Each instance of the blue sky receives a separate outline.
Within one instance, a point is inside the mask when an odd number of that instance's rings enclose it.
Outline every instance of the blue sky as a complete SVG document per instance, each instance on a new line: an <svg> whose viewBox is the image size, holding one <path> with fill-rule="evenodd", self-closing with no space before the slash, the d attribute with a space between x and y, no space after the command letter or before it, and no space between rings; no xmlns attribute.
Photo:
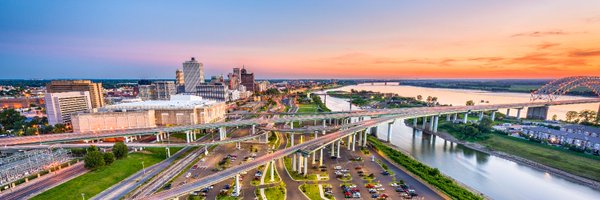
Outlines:
<svg viewBox="0 0 600 200"><path fill-rule="evenodd" d="M175 70L189 57L194 56L204 63L207 75L225 74L234 66L245 65L262 78L353 78L464 77L459 73L471 69L487 71L473 78L485 77L486 73L497 74L523 67L537 73L536 66L550 64L548 71L560 64L577 64L579 69L599 67L595 57L584 63L549 54L539 60L557 62L532 63L513 63L516 59L536 53L530 47L546 42L563 48L556 52L579 50L594 53L598 46L586 46L581 44L598 41L597 32L600 3L589 1L551 1L541 4L537 1L419 1L96 1L0 1L0 78L173 78ZM472 57L503 57L498 63L466 63ZM557 34L531 39L511 36L536 32ZM574 74L590 72L573 69L565 73ZM554 74L538 72L535 77L548 77ZM444 75L438 71L449 70Z"/></svg>

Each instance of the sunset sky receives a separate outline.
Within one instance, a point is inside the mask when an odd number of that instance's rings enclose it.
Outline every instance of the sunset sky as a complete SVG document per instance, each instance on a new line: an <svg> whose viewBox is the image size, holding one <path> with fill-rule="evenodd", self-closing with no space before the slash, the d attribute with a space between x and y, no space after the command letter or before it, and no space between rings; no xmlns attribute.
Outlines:
<svg viewBox="0 0 600 200"><path fill-rule="evenodd" d="M227 73L234 67L244 65L259 78L551 78L575 75L600 75L600 0L544 0L400 1L155 1L42 1L6 0L0 2L0 78L174 78L175 70L181 67L181 63L193 56L203 62L207 76Z"/></svg>

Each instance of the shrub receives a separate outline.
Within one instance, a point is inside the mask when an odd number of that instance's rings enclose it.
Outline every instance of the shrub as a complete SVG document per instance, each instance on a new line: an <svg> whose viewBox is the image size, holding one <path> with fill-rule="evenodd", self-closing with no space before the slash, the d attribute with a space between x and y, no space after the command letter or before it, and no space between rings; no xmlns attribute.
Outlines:
<svg viewBox="0 0 600 200"><path fill-rule="evenodd" d="M116 159L119 159L126 158L128 153L128 147L122 142L117 142L119 143L115 143L112 149L112 153L113 152Z"/></svg>

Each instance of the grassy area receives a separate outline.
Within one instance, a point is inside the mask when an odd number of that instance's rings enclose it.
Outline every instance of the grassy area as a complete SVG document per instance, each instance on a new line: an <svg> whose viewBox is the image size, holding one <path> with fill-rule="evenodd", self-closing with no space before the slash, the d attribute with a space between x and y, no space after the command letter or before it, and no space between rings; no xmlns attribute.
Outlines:
<svg viewBox="0 0 600 200"><path fill-rule="evenodd" d="M300 187L300 189L305 195L309 197L310 200L321 200L318 184L302 184Z"/></svg>
<svg viewBox="0 0 600 200"><path fill-rule="evenodd" d="M454 199L483 199L483 197L477 195L464 188L457 183L451 179L441 174L437 168L432 168L390 147L383 143L373 136L369 136L368 139L370 144L379 151L384 154L396 163L402 166L411 172L448 195L449 196Z"/></svg>
<svg viewBox="0 0 600 200"><path fill-rule="evenodd" d="M270 169L271 171L271 166L269 163L265 176L265 182L270 183L271 183L271 174ZM275 171L274 174L274 182L278 182L281 181L281 180L277 171Z"/></svg>
<svg viewBox="0 0 600 200"><path fill-rule="evenodd" d="M589 155L573 151L559 147L550 146L545 144L537 143L521 139L508 136L494 134L487 140L479 142L492 150L500 151L527 159L555 168L580 176L600 181L600 158L597 156Z"/></svg>
<svg viewBox="0 0 600 200"><path fill-rule="evenodd" d="M265 188L265 195L268 200L280 200L285 199L285 185L282 181L282 183L278 185L273 187ZM260 196L259 192L257 187L257 196L261 197Z"/></svg>
<svg viewBox="0 0 600 200"><path fill-rule="evenodd" d="M304 176L300 174L297 172L292 171L291 162L291 158L287 157L284 157L284 164L292 178L292 179L299 180L317 180L317 178L315 174L309 174L308 176Z"/></svg>
<svg viewBox="0 0 600 200"><path fill-rule="evenodd" d="M90 198L131 175L142 169L142 165L141 162L144 162L144 166L147 167L157 163L166 158L166 154L164 148L147 148L143 151L129 154L127 158L121 160L117 160L109 166L105 166L93 171L87 173L64 183L32 198L32 199L43 200L50 200L54 199L58 200L67 199L78 199L82 198L82 193L85 194L85 198ZM173 148L174 152L178 151L181 148Z"/></svg>
<svg viewBox="0 0 600 200"><path fill-rule="evenodd" d="M318 112L318 108L316 104L312 104L312 103L310 104L298 104L299 109L298 110L297 112L299 113L306 112Z"/></svg>

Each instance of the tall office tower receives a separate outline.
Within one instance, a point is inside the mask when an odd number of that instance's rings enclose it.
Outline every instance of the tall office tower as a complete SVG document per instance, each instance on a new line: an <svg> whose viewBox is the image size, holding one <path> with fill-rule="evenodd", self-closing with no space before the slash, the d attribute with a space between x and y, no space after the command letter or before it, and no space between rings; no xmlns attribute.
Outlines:
<svg viewBox="0 0 600 200"><path fill-rule="evenodd" d="M176 93L176 87L174 82L172 81L157 81L153 82L153 86L154 85L156 90L156 94L157 100L169 100L171 95L177 94Z"/></svg>
<svg viewBox="0 0 600 200"><path fill-rule="evenodd" d="M185 81L184 80L184 75L182 70L181 69L177 69L176 72L176 84L177 86L184 85Z"/></svg>
<svg viewBox="0 0 600 200"><path fill-rule="evenodd" d="M233 74L237 76L239 80L240 76L241 78L241 73L240 68L233 68Z"/></svg>
<svg viewBox="0 0 600 200"><path fill-rule="evenodd" d="M187 61L183 63L183 72L184 76L185 92L188 93L195 93L196 91L196 87L202 83L204 83L204 75L203 64L196 61L194 57L192 57L190 61Z"/></svg>
<svg viewBox="0 0 600 200"><path fill-rule="evenodd" d="M157 93L156 90L156 86L152 84L153 85L139 85L138 88L139 91L138 96L141 99L145 101L150 100L154 100L158 99Z"/></svg>
<svg viewBox="0 0 600 200"><path fill-rule="evenodd" d="M46 111L48 119L49 125L55 125L61 123L63 124L70 123L71 115L78 112L84 112L92 110L92 103L89 91L78 91L76 92L47 93L46 92L45 97Z"/></svg>
<svg viewBox="0 0 600 200"><path fill-rule="evenodd" d="M240 80L239 76L238 76L233 73L229 73L228 76L228 84L230 89L233 90L238 90L240 84Z"/></svg>
<svg viewBox="0 0 600 200"><path fill-rule="evenodd" d="M85 91L89 92L89 94L91 101L92 108L97 108L101 107L105 105L103 92L102 83L94 83L89 80L55 80L47 84L46 87L47 93L56 93L78 91Z"/></svg>
<svg viewBox="0 0 600 200"><path fill-rule="evenodd" d="M241 70L241 85L245 86L247 91L255 92L255 81L253 73L248 73L244 66Z"/></svg>

